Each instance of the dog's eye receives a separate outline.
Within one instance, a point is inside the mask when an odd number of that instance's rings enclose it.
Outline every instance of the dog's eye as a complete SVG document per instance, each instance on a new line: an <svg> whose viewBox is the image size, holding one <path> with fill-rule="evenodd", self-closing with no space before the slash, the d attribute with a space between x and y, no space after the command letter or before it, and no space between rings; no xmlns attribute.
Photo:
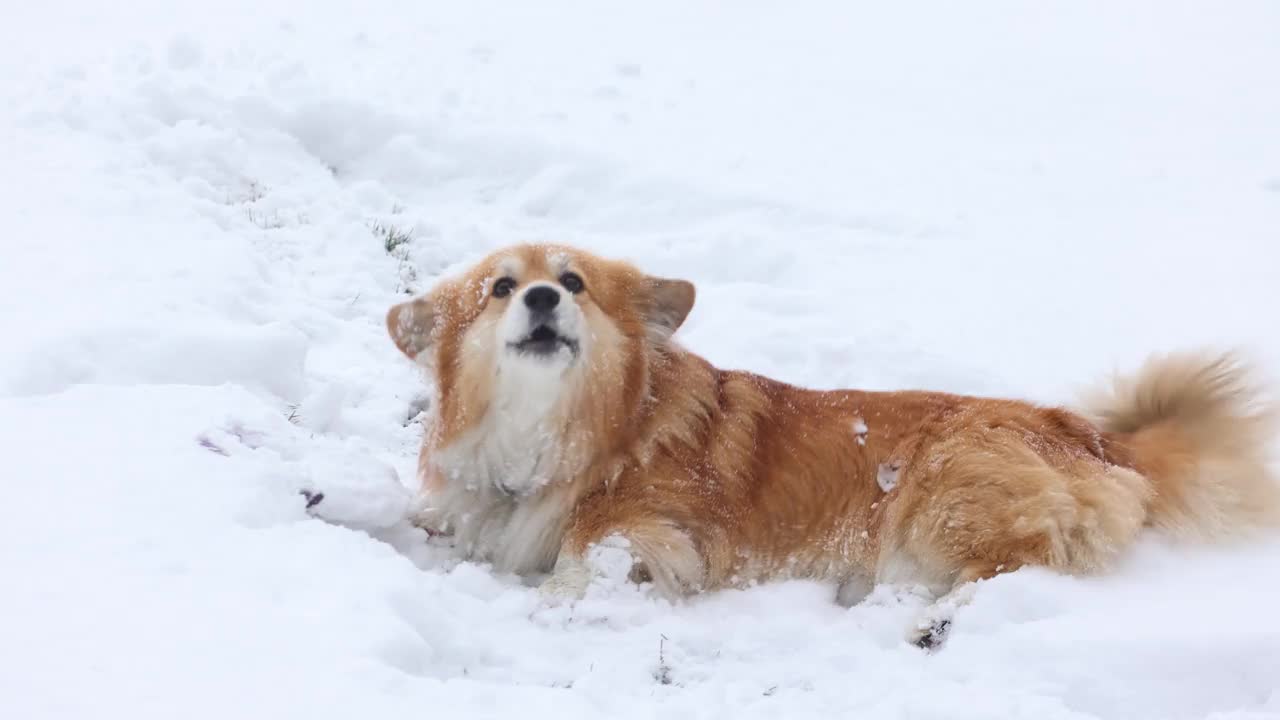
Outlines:
<svg viewBox="0 0 1280 720"><path fill-rule="evenodd" d="M575 273L567 272L560 277L560 284L568 291L575 294L584 289L584 283L581 277Z"/></svg>
<svg viewBox="0 0 1280 720"><path fill-rule="evenodd" d="M495 282L492 289L493 297L503 298L509 295L516 286L516 281L510 277L502 277Z"/></svg>

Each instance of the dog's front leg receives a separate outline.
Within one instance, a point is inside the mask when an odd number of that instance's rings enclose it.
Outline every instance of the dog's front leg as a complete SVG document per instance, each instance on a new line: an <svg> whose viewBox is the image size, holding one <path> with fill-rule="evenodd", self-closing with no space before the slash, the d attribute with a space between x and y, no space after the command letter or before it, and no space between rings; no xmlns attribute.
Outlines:
<svg viewBox="0 0 1280 720"><path fill-rule="evenodd" d="M572 602L583 598L594 579L607 576L610 567L617 564L620 552L628 564L634 562L626 543L617 535L591 546L586 552L579 552L567 547L562 548L551 574L539 587L540 594L549 602Z"/></svg>
<svg viewBox="0 0 1280 720"><path fill-rule="evenodd" d="M540 589L544 597L561 600L573 600L583 597L593 581L602 577L625 579L640 583L652 583L654 590L670 600L704 589L706 580L706 563L690 535L673 522L647 515L643 520L627 522L582 522L582 513L566 536L551 576L543 584Z"/></svg>

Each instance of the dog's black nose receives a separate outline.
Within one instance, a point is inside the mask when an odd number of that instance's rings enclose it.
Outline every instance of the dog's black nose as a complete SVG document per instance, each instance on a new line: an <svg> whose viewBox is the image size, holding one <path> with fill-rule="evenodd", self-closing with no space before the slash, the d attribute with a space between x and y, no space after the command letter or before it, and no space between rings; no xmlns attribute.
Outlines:
<svg viewBox="0 0 1280 720"><path fill-rule="evenodd" d="M527 291L524 298L524 302L530 310L541 312L545 312L549 311L558 305L560 298L560 293L554 288L547 286L536 286Z"/></svg>

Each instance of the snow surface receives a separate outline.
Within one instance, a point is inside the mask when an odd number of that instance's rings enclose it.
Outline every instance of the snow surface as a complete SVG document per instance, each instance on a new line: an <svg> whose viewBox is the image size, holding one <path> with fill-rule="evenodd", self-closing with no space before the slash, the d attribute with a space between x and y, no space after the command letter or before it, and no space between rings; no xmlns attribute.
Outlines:
<svg viewBox="0 0 1280 720"><path fill-rule="evenodd" d="M572 242L698 283L699 300L681 338L713 361L815 386L922 387L1066 401L1078 387L1154 352L1217 342L1250 346L1270 369L1280 368L1274 309L1280 306L1280 5L1270 2L1102 2L699 3L301 2L290 0L94 3L47 0L8 6L0 30L0 338L0 435L5 463L0 548L0 718L771 717L1123 719L1280 717L1280 538L1229 548L1182 548L1149 537L1109 578L1072 579L1026 570L985 583L958 616L947 648L927 656L902 641L924 599L885 587L851 610L832 603L833 588L797 581L665 606L608 577L574 611L541 609L534 590L473 564L450 565L404 525L425 385L386 337L381 318L392 301L502 244L534 239ZM327 523L307 515L300 491L323 492Z"/></svg>

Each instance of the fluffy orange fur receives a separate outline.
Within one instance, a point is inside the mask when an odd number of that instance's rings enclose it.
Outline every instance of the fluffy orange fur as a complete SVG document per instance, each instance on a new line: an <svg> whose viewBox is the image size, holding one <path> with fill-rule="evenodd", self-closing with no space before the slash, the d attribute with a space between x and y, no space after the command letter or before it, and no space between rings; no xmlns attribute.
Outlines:
<svg viewBox="0 0 1280 720"><path fill-rule="evenodd" d="M443 281L429 294L391 309L387 327L400 350L429 369L437 397L420 456L427 524L455 536L461 553L518 573L554 572L545 587L557 593L580 595L591 575L590 549L618 537L634 561L632 576L671 596L790 577L821 579L863 588L879 582L923 583L943 593L1030 564L1078 574L1104 570L1146 525L1211 537L1274 523L1280 513L1280 487L1268 472L1264 450L1274 435L1274 413L1262 406L1245 370L1231 357L1176 356L1159 360L1090 402L1088 415L1016 401L926 392L811 391L746 372L717 369L670 339L694 304L692 284L650 277L632 266L561 246L524 245L497 252L460 277ZM558 384L536 427L547 437L538 460L542 485L515 496L489 488L511 460L494 448L517 390L502 389L504 347L492 337L510 302L489 292L496 278L553 283L568 268L583 278L586 289L572 296L591 336L590 347L553 382ZM919 626L921 644L935 641L948 620L940 614Z"/></svg>

